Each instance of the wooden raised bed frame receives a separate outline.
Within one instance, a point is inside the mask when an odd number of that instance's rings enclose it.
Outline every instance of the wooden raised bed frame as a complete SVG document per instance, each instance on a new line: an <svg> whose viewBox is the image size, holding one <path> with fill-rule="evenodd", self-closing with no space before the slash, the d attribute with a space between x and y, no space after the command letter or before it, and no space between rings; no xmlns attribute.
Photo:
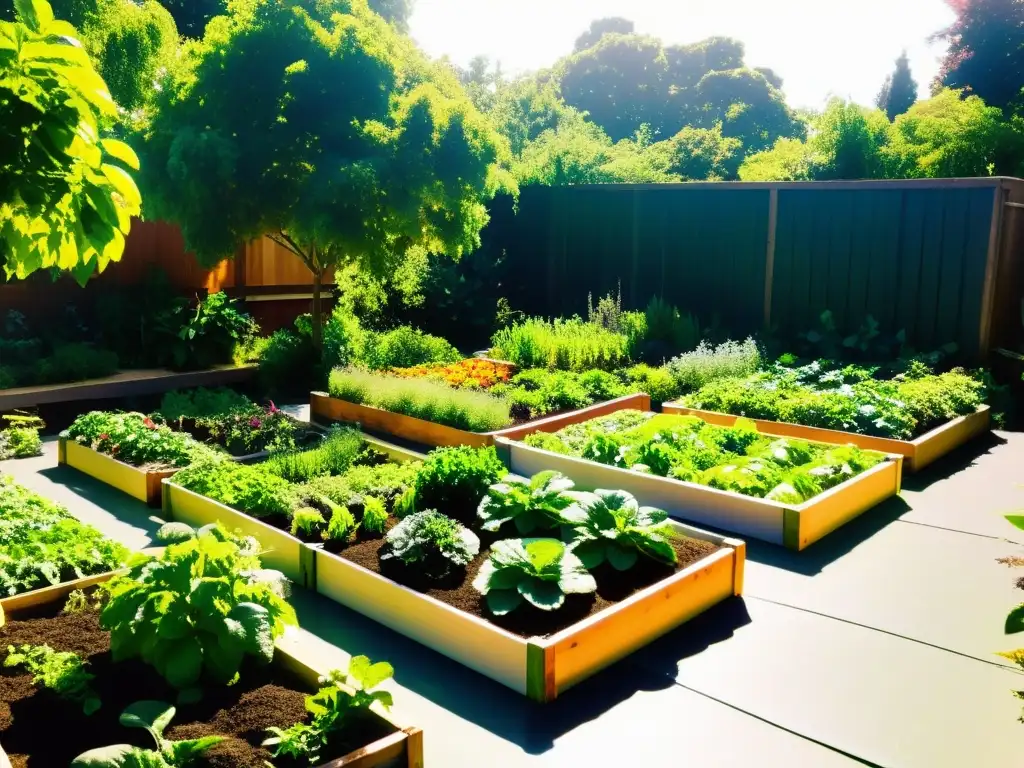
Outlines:
<svg viewBox="0 0 1024 768"><path fill-rule="evenodd" d="M799 505L792 505L720 490L703 485L609 466L528 446L522 443L498 439L497 452L511 472L528 477L544 470L556 470L572 479L581 491L601 488L626 490L643 504L663 509L674 517L765 541L799 551L886 499L899 493L902 457L895 456Z"/></svg>
<svg viewBox="0 0 1024 768"><path fill-rule="evenodd" d="M723 547L710 556L551 636L525 639L488 622L397 583L334 554L317 550L317 592L539 702L551 701L567 689L729 597L742 594L745 557L745 543L672 522L677 531L691 537L710 541Z"/></svg>
<svg viewBox="0 0 1024 768"><path fill-rule="evenodd" d="M911 473L919 471L943 456L990 429L990 406L982 405L974 413L956 418L912 440L902 440L864 435L837 430L799 425L793 423L756 419L749 419L765 434L833 444L852 444L864 449L899 455L904 458L904 468ZM686 407L677 403L665 403L662 411L667 414L696 416L710 423L722 426L732 426L739 417L731 414Z"/></svg>
<svg viewBox="0 0 1024 768"><path fill-rule="evenodd" d="M493 445L498 437L519 439L535 432L554 432L566 426L585 421L625 409L650 410L650 397L646 394L638 393L603 402L581 409L539 419L497 431L484 433L470 432L409 416L333 398L322 392L311 392L311 422L343 422L358 423L364 428L427 446L462 446L483 447Z"/></svg>
<svg viewBox="0 0 1024 768"><path fill-rule="evenodd" d="M127 464L79 443L72 439L60 437L58 444L58 464L72 467L145 503L151 508L160 508L162 504L161 492L161 482L177 473L177 469L154 471L149 471Z"/></svg>
<svg viewBox="0 0 1024 768"><path fill-rule="evenodd" d="M402 728L383 712L372 710L373 715L385 721L394 728L396 732L345 756L323 764L318 768L423 768L423 733L421 729L413 727ZM52 603L65 597L76 589L82 589L109 580L115 573L107 573L28 592L0 600L0 626L4 624L3 616L11 616L21 610ZM300 659L298 655L282 646L290 643L287 635L276 646L274 663L293 674L311 690L317 690L319 677L328 670L316 670ZM9 759L0 745L0 768L9 768Z"/></svg>

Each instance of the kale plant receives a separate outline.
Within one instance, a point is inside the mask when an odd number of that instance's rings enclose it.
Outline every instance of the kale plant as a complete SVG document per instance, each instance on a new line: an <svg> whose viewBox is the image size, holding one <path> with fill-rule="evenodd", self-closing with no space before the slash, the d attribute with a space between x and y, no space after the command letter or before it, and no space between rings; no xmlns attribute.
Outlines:
<svg viewBox="0 0 1024 768"><path fill-rule="evenodd" d="M388 710L393 706L390 692L372 690L393 676L393 667L386 662L371 663L365 655L351 658L347 671L335 670L320 681L322 686L317 693L306 698L306 709L313 716L311 723L297 723L285 729L273 727L267 729L271 736L263 742L263 746L273 747L273 757L287 757L297 760L306 760L311 766L321 762L321 754L332 736L340 732L353 723L375 703Z"/></svg>
<svg viewBox="0 0 1024 768"><path fill-rule="evenodd" d="M482 528L486 531L498 531L506 522L513 521L520 534L528 534L537 529L551 529L562 523L561 512L572 503L572 499L564 493L574 487L573 481L555 471L544 471L533 476L528 482L509 475L500 483L492 485L478 508L478 516L482 521Z"/></svg>
<svg viewBox="0 0 1024 768"><path fill-rule="evenodd" d="M381 561L398 559L407 566L414 566L429 577L441 578L455 568L465 567L480 551L480 541L476 535L457 521L435 511L428 510L410 515L389 531L386 537L386 552L380 556Z"/></svg>
<svg viewBox="0 0 1024 768"><path fill-rule="evenodd" d="M570 526L574 543L571 549L587 569L593 569L606 562L619 571L629 570L638 562L640 554L665 564L674 565L677 561L677 555L669 540L675 535L666 512L652 507L640 506L635 498L627 492L598 489L592 493L576 493L576 503L563 511L563 517Z"/></svg>
<svg viewBox="0 0 1024 768"><path fill-rule="evenodd" d="M473 583L474 588L486 597L487 607L493 615L500 616L509 613L525 601L542 610L549 611L559 608L564 604L566 594L583 594L595 592L597 587L594 577L590 575L582 561L562 542L556 539L538 538L500 540L492 545L489 557L482 565Z"/></svg>
<svg viewBox="0 0 1024 768"><path fill-rule="evenodd" d="M78 756L71 764L71 768L186 768L211 747L225 740L220 736L207 736L196 739L177 741L165 739L163 734L176 712L174 706L158 701L139 701L126 708L119 718L121 726L144 729L151 735L156 745L156 750L147 750L125 744L113 745L90 750Z"/></svg>
<svg viewBox="0 0 1024 768"><path fill-rule="evenodd" d="M85 669L87 663L78 654L71 652L59 652L44 644L39 646L23 645L17 648L8 645L8 655L4 662L6 668L23 666L28 673L33 675L33 685L42 686L52 691L61 698L81 704L84 714L88 716L97 711L101 705L100 699L90 684L95 677Z"/></svg>
<svg viewBox="0 0 1024 768"><path fill-rule="evenodd" d="M195 698L203 678L222 685L237 680L243 660L248 656L268 664L273 658L275 641L289 624L297 624L294 611L285 598L284 578L278 572L261 570L256 540L234 538L217 525L201 529L193 539L166 547L160 559L134 565L128 575L117 577L109 584L110 599L101 612L101 626L111 632L111 650L115 661L138 657L155 667L171 686L183 691L185 698Z"/></svg>

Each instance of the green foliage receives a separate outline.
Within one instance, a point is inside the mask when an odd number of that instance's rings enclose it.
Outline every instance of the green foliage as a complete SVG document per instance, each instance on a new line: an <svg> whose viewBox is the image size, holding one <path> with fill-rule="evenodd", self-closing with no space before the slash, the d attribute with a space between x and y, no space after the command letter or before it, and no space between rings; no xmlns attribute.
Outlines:
<svg viewBox="0 0 1024 768"><path fill-rule="evenodd" d="M85 669L87 663L78 654L70 652L59 652L44 644L36 646L30 645L23 645L17 648L9 645L4 663L5 668L23 666L26 672L33 675L33 685L46 687L61 698L80 704L85 715L91 715L101 707L101 700L90 684L95 677Z"/></svg>
<svg viewBox="0 0 1024 768"><path fill-rule="evenodd" d="M716 123L712 128L685 126L667 142L669 153L669 163L668 170L686 180L734 180L743 159L743 143L740 139L723 136L721 123Z"/></svg>
<svg viewBox="0 0 1024 768"><path fill-rule="evenodd" d="M563 519L572 529L572 550L589 571L606 562L618 571L627 571L637 564L640 554L667 565L676 565L678 558L669 540L675 536L666 512L652 507L642 507L632 495L624 491L598 490L591 493L577 493L575 502L561 512Z"/></svg>
<svg viewBox="0 0 1024 768"><path fill-rule="evenodd" d="M493 395L507 399L511 406L511 415L520 421L526 421L560 411L574 410L628 394L628 390L614 374L595 369L582 373L533 368L521 372L512 377L509 382L496 384L488 391Z"/></svg>
<svg viewBox="0 0 1024 768"><path fill-rule="evenodd" d="M387 533L385 551L380 556L381 563L395 559L431 578L443 578L453 569L465 567L480 551L480 540L474 533L453 519L432 509L408 515Z"/></svg>
<svg viewBox="0 0 1024 768"><path fill-rule="evenodd" d="M460 361L464 357L445 339L423 333L406 325L385 333L368 333L366 339L361 361L372 370L383 370L408 367L429 363L448 363Z"/></svg>
<svg viewBox="0 0 1024 768"><path fill-rule="evenodd" d="M676 307L666 302L660 296L653 296L645 309L646 325L645 341L659 343L675 352L684 352L694 349L701 340L701 329L696 317L691 314L683 316Z"/></svg>
<svg viewBox="0 0 1024 768"><path fill-rule="evenodd" d="M895 60L895 68L892 74L887 75L882 87L876 99L876 106L885 113L889 121L893 121L900 115L906 112L917 100L917 84L912 76L906 50Z"/></svg>
<svg viewBox="0 0 1024 768"><path fill-rule="evenodd" d="M474 588L485 596L488 609L494 616L504 616L525 602L547 612L564 606L566 594L586 594L596 592L597 586L594 577L589 574L582 561L563 543L556 539L528 538L498 541L491 546L488 559L483 563L473 583Z"/></svg>
<svg viewBox="0 0 1024 768"><path fill-rule="evenodd" d="M177 422L179 426L188 420L200 422L204 420L217 421L233 411L251 406L253 401L232 389L225 387L210 389L200 387L195 389L177 390L164 394L158 413L169 422Z"/></svg>
<svg viewBox="0 0 1024 768"><path fill-rule="evenodd" d="M225 13L227 4L225 0L162 0L162 4L171 14L181 35L197 39L202 38L206 25L213 17Z"/></svg>
<svg viewBox="0 0 1024 768"><path fill-rule="evenodd" d="M318 536L327 524L321 511L308 507L295 510L292 514L290 531L291 535L305 539L311 539ZM332 524L335 519L332 515Z"/></svg>
<svg viewBox="0 0 1024 768"><path fill-rule="evenodd" d="M679 384L667 366L655 368L645 364L638 364L620 372L620 374L627 382L626 388L631 392L642 392L650 395L653 402L660 403L672 401L680 395L681 389Z"/></svg>
<svg viewBox="0 0 1024 768"><path fill-rule="evenodd" d="M580 35L575 42L574 51L578 52L591 48L601 40L605 35L614 34L630 35L634 33L634 22L621 17L606 17L592 21L587 31Z"/></svg>
<svg viewBox="0 0 1024 768"><path fill-rule="evenodd" d="M247 465L224 459L206 459L195 463L174 475L174 483L194 492L258 518L274 516L289 516L293 507L294 498L291 486L288 482L270 473L259 465Z"/></svg>
<svg viewBox="0 0 1024 768"><path fill-rule="evenodd" d="M380 536L385 533L388 514L384 501L376 497L370 496L365 498L364 503L364 509L360 527L363 534L374 536Z"/></svg>
<svg viewBox="0 0 1024 768"><path fill-rule="evenodd" d="M0 460L35 457L42 454L42 442L39 435L40 429L44 428L45 424L39 417L21 414L14 414L1 417L7 424L6 429L0 429Z"/></svg>
<svg viewBox="0 0 1024 768"><path fill-rule="evenodd" d="M356 530L357 526L356 521L347 506L343 505L335 505L332 510L331 517L323 537L325 541L346 542Z"/></svg>
<svg viewBox="0 0 1024 768"><path fill-rule="evenodd" d="M738 170L739 179L743 181L805 181L812 179L812 156L810 147L799 139L779 138L771 148L748 156Z"/></svg>
<svg viewBox="0 0 1024 768"><path fill-rule="evenodd" d="M816 362L796 369L777 368L744 378L729 378L711 382L684 400L689 406L757 418L788 422L898 439L911 439L958 416L971 413L984 402L984 385L958 368L937 376L931 374L886 381L871 378L871 371L851 366L838 370Z"/></svg>
<svg viewBox="0 0 1024 768"><path fill-rule="evenodd" d="M629 340L625 334L615 332L575 317L567 320L561 319L550 321L539 318L527 319L508 328L499 329L492 338L492 356L511 362L522 368L544 367L579 372L595 369L611 370L628 361Z"/></svg>
<svg viewBox="0 0 1024 768"><path fill-rule="evenodd" d="M339 505L353 505L364 502L364 497L374 497L382 499L388 507L393 506L398 497L414 486L417 474L422 465L418 462L406 462L402 463L388 463L372 466L357 465L350 468L342 477L320 477L297 489L297 493L303 496L324 497Z"/></svg>
<svg viewBox="0 0 1024 768"><path fill-rule="evenodd" d="M188 435L173 430L140 413L130 413L93 411L77 418L65 433L68 438L134 466L184 467L197 459L209 456L211 452Z"/></svg>
<svg viewBox="0 0 1024 768"><path fill-rule="evenodd" d="M237 300L228 298L222 290L193 301L181 297L156 319L157 331L161 338L167 363L176 370L202 369L215 365L232 362L235 345L256 331L256 327L250 316L241 311Z"/></svg>
<svg viewBox="0 0 1024 768"><path fill-rule="evenodd" d="M478 509L478 515L483 531L498 532L507 522L513 522L519 534L530 534L536 529L552 529L562 523L562 513L573 501L566 493L574 487L574 483L559 473L552 471L544 471L533 476L529 481L519 480L513 475L506 476L503 481L490 486Z"/></svg>
<svg viewBox="0 0 1024 768"><path fill-rule="evenodd" d="M367 656L354 656L345 672L335 670L320 681L323 686L316 694L306 697L306 709L312 716L311 724L298 723L286 729L272 727L267 730L272 736L263 742L263 746L273 747L273 757L288 757L315 765L322 762L322 754L332 737L348 728L358 727L360 716L376 704L389 711L393 703L391 693L374 689L392 677L394 672L392 666L385 662L372 663Z"/></svg>
<svg viewBox="0 0 1024 768"><path fill-rule="evenodd" d="M798 504L884 460L883 455L846 446L836 447L819 444L782 440L759 434L751 422L740 420L730 428L710 425L697 418L633 412L622 412L568 427L549 436L530 435L525 440L526 444L634 471L659 475L786 503Z"/></svg>
<svg viewBox="0 0 1024 768"><path fill-rule="evenodd" d="M325 327L322 353L324 368L329 371L336 367L354 365L363 362L367 336L369 332L363 329L360 321L355 312L351 302L343 296L336 305Z"/></svg>
<svg viewBox="0 0 1024 768"><path fill-rule="evenodd" d="M4 116L0 134L0 245L6 277L24 278L36 270L51 268L70 271L82 285L93 272L103 271L109 262L120 260L132 216L140 214L141 196L126 168L139 169L138 158L129 146L112 138L104 138L101 131L118 115L107 87L79 43L77 31L67 22L55 20L50 5L44 0L16 0L16 22L0 21L0 100Z"/></svg>
<svg viewBox="0 0 1024 768"><path fill-rule="evenodd" d="M166 522L157 531L155 535L156 540L163 545L181 543L195 538L197 534L194 528L182 522Z"/></svg>
<svg viewBox="0 0 1024 768"><path fill-rule="evenodd" d="M16 483L8 476L0 475L0 595L8 596L78 578L104 573L120 567L128 557L128 551L119 544L106 538L96 529L81 523L69 514L63 506L54 503Z"/></svg>
<svg viewBox="0 0 1024 768"><path fill-rule="evenodd" d="M430 453L417 474L415 482L415 505L417 510L444 510L445 514L467 525L475 521L478 507L490 487L506 475L507 471L493 448L450 447L436 449Z"/></svg>
<svg viewBox="0 0 1024 768"><path fill-rule="evenodd" d="M714 347L706 342L701 342L694 351L683 354L671 360L666 366L682 391L697 389L717 379L747 375L757 371L761 364L761 353L757 344L751 337L743 342L727 341Z"/></svg>
<svg viewBox="0 0 1024 768"><path fill-rule="evenodd" d="M303 451L290 451L273 453L263 466L267 471L292 483L302 483L322 475L340 475L347 471L363 450L363 440L359 430L348 428L333 428L314 449Z"/></svg>
<svg viewBox="0 0 1024 768"><path fill-rule="evenodd" d="M196 739L176 741L165 739L163 734L176 713L174 706L158 701L139 701L126 708L119 718L121 726L146 730L152 738L157 750L147 750L125 744L114 745L90 750L77 757L71 764L71 768L186 768L210 748L224 740L222 736L206 736Z"/></svg>
<svg viewBox="0 0 1024 768"><path fill-rule="evenodd" d="M339 368L331 372L328 388L332 397L430 421L459 429L476 432L485 432L504 428L511 423L508 403L485 393L454 389L445 384L422 378L399 378L352 368L344 369Z"/></svg>
<svg viewBox="0 0 1024 768"><path fill-rule="evenodd" d="M185 692L194 690L206 680L222 686L237 680L244 659L251 658L264 664L273 661L274 643L288 625L296 624L295 612L284 598L284 579L279 573L261 570L256 541L235 538L216 525L202 529L195 539L167 546L159 560L133 565L128 575L116 577L109 586L109 600L101 614L101 626L111 632L111 650L115 661L139 657L153 666L171 686Z"/></svg>
<svg viewBox="0 0 1024 768"><path fill-rule="evenodd" d="M430 61L362 0L326 4L291 1L235 4L232 14L209 23L203 41L190 47L159 97L157 111L147 133L143 178L149 214L181 224L187 245L207 265L233 254L240 244L265 234L299 257L320 284L328 268L354 263L377 276L391 274L413 247L457 258L476 248L487 217L484 201L510 184L499 164L508 150L489 122L475 110L448 66ZM322 329L319 298L314 300L312 334L318 348Z"/></svg>

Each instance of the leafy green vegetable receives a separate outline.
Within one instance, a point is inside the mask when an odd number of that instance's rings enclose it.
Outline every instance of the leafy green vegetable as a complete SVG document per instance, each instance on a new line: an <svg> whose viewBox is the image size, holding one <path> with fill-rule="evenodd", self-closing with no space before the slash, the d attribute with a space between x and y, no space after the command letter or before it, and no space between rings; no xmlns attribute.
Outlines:
<svg viewBox="0 0 1024 768"><path fill-rule="evenodd" d="M437 449L431 452L417 474L415 483L416 509L421 510L433 509L444 510L445 514L467 525L474 523L479 504L487 492L488 488L506 474L505 466L498 458L493 447L481 448L455 447Z"/></svg>
<svg viewBox="0 0 1024 768"><path fill-rule="evenodd" d="M290 531L292 536L300 536L306 538L311 538L319 534L327 523L321 511L308 507L296 510L293 514Z"/></svg>
<svg viewBox="0 0 1024 768"><path fill-rule="evenodd" d="M380 561L398 560L408 566L414 566L428 577L435 578L443 577L454 568L464 567L480 552L480 539L470 530L451 518L432 510L409 515L389 531L386 537L386 550L380 557Z"/></svg>
<svg viewBox="0 0 1024 768"><path fill-rule="evenodd" d="M247 465L225 459L199 461L174 475L174 483L194 492L258 518L276 516L289 517L297 498L288 482L268 472L260 465Z"/></svg>
<svg viewBox="0 0 1024 768"><path fill-rule="evenodd" d="M367 656L357 656L352 658L346 671L335 670L320 681L323 686L316 694L306 697L306 709L313 716L311 724L298 723L286 729L272 727L267 729L271 736L263 742L263 746L274 747L273 757L288 757L315 765L321 762L321 754L332 736L357 723L358 717L376 704L389 711L393 703L391 694L386 691L372 690L393 676L393 667L385 662L371 663Z"/></svg>
<svg viewBox="0 0 1024 768"><path fill-rule="evenodd" d="M71 764L71 768L185 768L210 748L225 739L219 736L207 736L190 740L174 741L163 738L163 734L176 712L174 706L158 701L139 701L126 708L119 719L122 726L146 730L156 743L156 750L147 750L125 744L115 745L91 750L78 756Z"/></svg>
<svg viewBox="0 0 1024 768"><path fill-rule="evenodd" d="M528 482L517 479L513 475L506 476L502 482L490 486L477 511L484 531L498 531L506 522L513 521L520 534L529 534L538 528L545 529L554 528L562 522L561 512L572 503L572 499L564 493L574 487L574 483L558 472L546 471L533 476Z"/></svg>
<svg viewBox="0 0 1024 768"><path fill-rule="evenodd" d="M365 498L363 516L361 522L361 529L366 535L379 536L385 533L388 514L383 501L375 497L370 496Z"/></svg>
<svg viewBox="0 0 1024 768"><path fill-rule="evenodd" d="M141 413L126 413L94 411L78 417L66 432L66 437L133 466L183 467L195 460L210 455L213 450L199 443L187 434L176 432Z"/></svg>
<svg viewBox="0 0 1024 768"><path fill-rule="evenodd" d="M575 493L576 502L562 512L563 518L571 528L573 542L572 549L589 571L607 561L617 571L626 571L633 567L641 554L668 565L674 565L679 560L669 540L675 536L666 512L652 507L640 506L635 498L628 492L598 489L592 493Z"/></svg>
<svg viewBox="0 0 1024 768"><path fill-rule="evenodd" d="M160 559L133 565L128 575L116 577L109 585L109 600L101 614L101 626L111 632L111 650L115 661L138 657L150 664L173 686L192 695L204 678L221 685L235 681L246 656L268 664L273 659L275 639L283 633L286 625L296 624L295 612L285 599L284 578L277 572L260 569L257 543L252 539L238 539L217 526L206 526L193 539L166 547Z"/></svg>
<svg viewBox="0 0 1024 768"><path fill-rule="evenodd" d="M343 542L347 541L356 529L357 525L353 516L347 506L343 505L335 505L332 511L331 517L326 530L323 536L324 540Z"/></svg>
<svg viewBox="0 0 1024 768"><path fill-rule="evenodd" d="M597 587L594 577L589 574L582 561L562 542L556 539L529 538L497 541L491 546L490 553L473 582L474 588L486 597L488 609L496 616L502 616L517 608L524 600L543 611L554 610L564 605L566 594L583 594L595 592Z"/></svg>
<svg viewBox="0 0 1024 768"><path fill-rule="evenodd" d="M358 465L352 467L340 477L319 477L295 490L301 496L325 497L337 504L350 505L360 504L365 496L373 496L382 499L388 507L393 506L395 500L414 484L421 465L420 461L419 462L389 463L370 466Z"/></svg>
<svg viewBox="0 0 1024 768"><path fill-rule="evenodd" d="M81 704L84 714L91 715L101 707L101 700L90 685L95 676L85 670L87 663L78 654L71 652L59 652L44 644L39 646L23 645L17 648L8 645L8 654L3 667L10 668L23 665L27 672L33 675L33 684L44 686L62 698Z"/></svg>

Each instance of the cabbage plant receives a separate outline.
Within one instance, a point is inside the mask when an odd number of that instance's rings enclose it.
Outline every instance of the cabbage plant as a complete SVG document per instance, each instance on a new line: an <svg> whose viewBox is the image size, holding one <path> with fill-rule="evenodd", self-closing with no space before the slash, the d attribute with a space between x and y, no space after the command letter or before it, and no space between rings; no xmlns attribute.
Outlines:
<svg viewBox="0 0 1024 768"><path fill-rule="evenodd" d="M506 476L502 482L490 486L478 509L478 516L482 522L482 530L496 532L507 522L513 521L519 534L528 534L537 529L553 529L562 522L561 511L572 503L572 499L564 493L575 487L572 481L556 471L544 471L533 476L528 482L511 475Z"/></svg>
<svg viewBox="0 0 1024 768"><path fill-rule="evenodd" d="M495 616L504 616L525 602L548 612L559 608L564 604L566 594L584 594L596 592L596 582L579 558L561 540L546 538L528 538L497 541L491 546L489 558L482 565L473 583L474 588L486 597L487 607Z"/></svg>
<svg viewBox="0 0 1024 768"><path fill-rule="evenodd" d="M575 493L576 502L561 513L569 528L569 536L573 541L572 550L588 569L593 569L606 562L619 572L634 568L641 554L667 565L677 564L677 555L669 540L676 535L664 510L639 505L635 497L624 491L599 489L592 493Z"/></svg>

